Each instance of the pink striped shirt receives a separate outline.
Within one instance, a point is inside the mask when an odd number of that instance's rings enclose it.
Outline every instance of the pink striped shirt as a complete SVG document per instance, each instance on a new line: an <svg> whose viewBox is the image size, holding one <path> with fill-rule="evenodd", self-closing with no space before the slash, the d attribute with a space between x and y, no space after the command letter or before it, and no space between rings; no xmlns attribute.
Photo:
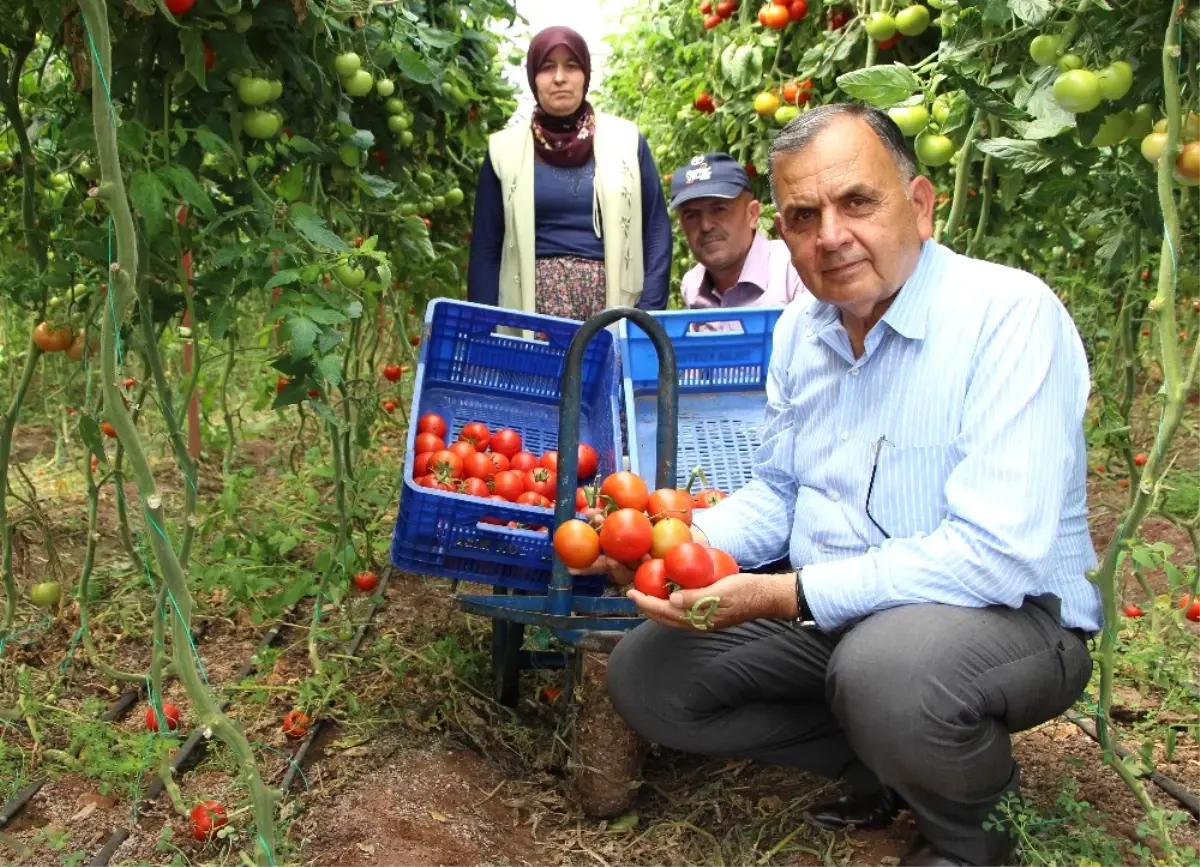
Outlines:
<svg viewBox="0 0 1200 867"><path fill-rule="evenodd" d="M717 293L707 278L707 269L699 263L684 275L681 282L681 294L686 307L694 310L721 307L784 306L806 291L800 277L792 264L789 250L783 240L770 240L762 231L756 231L755 237L736 284L722 293Z"/></svg>

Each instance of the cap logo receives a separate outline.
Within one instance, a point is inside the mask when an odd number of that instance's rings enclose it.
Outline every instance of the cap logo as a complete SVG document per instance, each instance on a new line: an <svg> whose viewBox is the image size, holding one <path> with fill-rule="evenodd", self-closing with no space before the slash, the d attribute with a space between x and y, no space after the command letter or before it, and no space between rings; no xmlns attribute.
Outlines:
<svg viewBox="0 0 1200 867"><path fill-rule="evenodd" d="M697 181L705 181L710 180L712 176L712 172L710 167L705 164L698 168L690 169L686 172L685 179L685 184L691 184Z"/></svg>
<svg viewBox="0 0 1200 867"><path fill-rule="evenodd" d="M694 166L698 166L705 163L705 155L699 155L691 158L690 164Z"/></svg>

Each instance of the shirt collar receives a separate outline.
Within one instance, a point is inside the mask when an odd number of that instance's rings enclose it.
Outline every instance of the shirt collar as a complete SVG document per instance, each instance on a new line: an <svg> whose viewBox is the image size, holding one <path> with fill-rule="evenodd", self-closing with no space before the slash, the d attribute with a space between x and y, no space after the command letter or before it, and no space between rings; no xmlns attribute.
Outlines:
<svg viewBox="0 0 1200 867"><path fill-rule="evenodd" d="M756 229L754 239L748 252L738 279L734 285L749 284L758 288L761 294L767 290L770 272L770 253L769 240L761 231ZM706 268L701 281L701 290L719 298Z"/></svg>
<svg viewBox="0 0 1200 867"><path fill-rule="evenodd" d="M934 276L938 245L933 239L923 242L916 267L880 320L903 337L919 340L925 337L931 294L928 290ZM840 322L839 310L831 303L816 301L810 309L810 327L815 335L825 328Z"/></svg>

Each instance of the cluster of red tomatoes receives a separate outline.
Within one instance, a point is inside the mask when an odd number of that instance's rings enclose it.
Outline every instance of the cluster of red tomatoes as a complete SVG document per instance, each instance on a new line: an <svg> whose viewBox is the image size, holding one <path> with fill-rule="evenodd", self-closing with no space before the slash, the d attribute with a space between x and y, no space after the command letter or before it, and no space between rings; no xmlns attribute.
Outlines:
<svg viewBox="0 0 1200 867"><path fill-rule="evenodd" d="M713 29L723 21L729 19L739 7L737 0L721 0L715 3L710 0L703 0L699 7L700 12L703 17L704 27L709 30Z"/></svg>
<svg viewBox="0 0 1200 867"><path fill-rule="evenodd" d="M445 439L449 429L444 417L435 413L426 413L418 421L414 447L413 477L417 484L435 489L504 502L551 508L557 485L558 451L550 450L538 455L526 450L520 433L507 427L493 431L482 421L472 421L463 426L457 441L447 446ZM577 454L579 481L589 481L598 470L598 454L590 444L580 442ZM499 518L485 518L486 523L503 524ZM509 522L510 528L523 526L515 522ZM536 530L545 531L544 527L531 526Z"/></svg>
<svg viewBox="0 0 1200 867"><path fill-rule="evenodd" d="M771 2L761 8L758 14L759 23L766 27L773 29L783 29L790 23L803 20L807 14L807 0L771 0Z"/></svg>
<svg viewBox="0 0 1200 867"><path fill-rule="evenodd" d="M623 471L607 476L598 489L581 488L577 493L576 509L587 519L572 519L557 527L553 540L555 552L569 568L584 569L592 565L601 553L635 570L633 585L642 593L664 599L668 597L673 585L686 589L705 587L717 580L740 571L737 563L727 552L694 542L691 529L693 510L712 506L726 495L722 492L708 489L693 496L683 489L663 488L651 492L645 482L633 473Z"/></svg>

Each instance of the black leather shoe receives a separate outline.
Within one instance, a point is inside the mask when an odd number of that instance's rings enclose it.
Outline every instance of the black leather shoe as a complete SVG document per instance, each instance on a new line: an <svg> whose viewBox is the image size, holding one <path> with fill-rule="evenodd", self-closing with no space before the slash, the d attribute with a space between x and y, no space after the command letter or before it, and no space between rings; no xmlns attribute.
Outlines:
<svg viewBox="0 0 1200 867"><path fill-rule="evenodd" d="M919 836L911 848L900 863L901 867L971 867L972 863L941 851L926 839ZM1012 852L1010 846L1000 857L996 865L1008 865L1012 863Z"/></svg>
<svg viewBox="0 0 1200 867"><path fill-rule="evenodd" d="M889 826L899 812L906 806L896 793L887 788L877 793L866 795L853 795L843 796L834 801L818 804L805 813L805 819L811 825L829 831L874 829Z"/></svg>

